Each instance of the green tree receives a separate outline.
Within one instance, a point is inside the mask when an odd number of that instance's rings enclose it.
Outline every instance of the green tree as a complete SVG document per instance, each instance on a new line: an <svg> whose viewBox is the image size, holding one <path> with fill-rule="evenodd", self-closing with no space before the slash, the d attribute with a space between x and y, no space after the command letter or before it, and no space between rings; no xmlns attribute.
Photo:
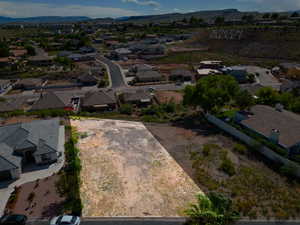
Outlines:
<svg viewBox="0 0 300 225"><path fill-rule="evenodd" d="M216 24L214 25L223 25L225 22L225 18L224 17L220 17L220 16L216 18L214 23Z"/></svg>
<svg viewBox="0 0 300 225"><path fill-rule="evenodd" d="M238 84L234 78L230 76L224 75L217 75L213 76L209 76L199 80L196 86L193 87L189 86L185 87L184 103L188 105L198 106L202 107L204 111L213 112L217 112L226 105L231 103L235 99L235 95L239 92L239 88Z"/></svg>
<svg viewBox="0 0 300 225"><path fill-rule="evenodd" d="M186 215L190 218L190 223L197 225L227 225L232 223L240 217L233 209L232 205L232 201L228 198L218 193L212 192L206 196L203 194L197 194L197 203L191 205L189 209L185 211Z"/></svg>
<svg viewBox="0 0 300 225"><path fill-rule="evenodd" d="M295 100L295 98L292 93L288 92L285 92L281 94L281 96L280 94L278 98L280 103L287 109L291 109L293 104Z"/></svg>
<svg viewBox="0 0 300 225"><path fill-rule="evenodd" d="M240 93L236 95L235 101L237 106L242 110L249 110L255 103L254 99L250 93L246 90L243 90L239 92Z"/></svg>
<svg viewBox="0 0 300 225"><path fill-rule="evenodd" d="M0 57L8 57L9 55L9 48L7 44L8 43L2 42L0 42Z"/></svg>
<svg viewBox="0 0 300 225"><path fill-rule="evenodd" d="M242 21L246 22L247 23L252 23L254 20L254 16L252 15L245 15L242 17Z"/></svg>
<svg viewBox="0 0 300 225"><path fill-rule="evenodd" d="M291 17L299 17L299 13L297 12L295 12L291 14Z"/></svg>
<svg viewBox="0 0 300 225"><path fill-rule="evenodd" d="M130 104L124 104L120 106L119 110L121 114L124 114L131 115L133 111L133 106Z"/></svg>
<svg viewBox="0 0 300 225"><path fill-rule="evenodd" d="M265 19L271 18L269 17L271 16L270 13L265 13L263 16L264 20Z"/></svg>
<svg viewBox="0 0 300 225"><path fill-rule="evenodd" d="M34 47L30 45L26 45L25 48L27 51L28 55L32 56L36 55L35 48Z"/></svg>
<svg viewBox="0 0 300 225"><path fill-rule="evenodd" d="M278 102L278 98L279 96L277 91L270 87L264 87L260 89L259 89L257 93L258 101L256 101L260 104L270 105L274 105Z"/></svg>
<svg viewBox="0 0 300 225"><path fill-rule="evenodd" d="M271 19L276 20L279 18L279 14L278 13L274 13L271 15Z"/></svg>

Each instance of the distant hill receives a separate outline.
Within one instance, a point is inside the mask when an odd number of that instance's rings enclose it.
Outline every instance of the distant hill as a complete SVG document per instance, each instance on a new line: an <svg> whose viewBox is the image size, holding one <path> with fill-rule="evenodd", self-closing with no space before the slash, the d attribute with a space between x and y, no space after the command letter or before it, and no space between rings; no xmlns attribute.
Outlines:
<svg viewBox="0 0 300 225"><path fill-rule="evenodd" d="M42 17L36 17L20 18L2 17L0 17L0 24L11 23L48 23L67 22L77 22L81 21L90 20L90 18L88 17L82 17L72 16L68 17L52 16L46 16Z"/></svg>
<svg viewBox="0 0 300 225"><path fill-rule="evenodd" d="M247 15L251 14L256 15L260 15L260 13L256 12L243 12L239 11L236 9L225 9L223 10L212 10L200 11L188 13L174 13L157 15L141 16L137 16L121 18L117 19L120 21L127 22L142 22L140 23L147 22L169 22L181 20L185 18L188 19L192 17L201 18L208 22L214 20L215 18L220 16L225 18L227 20L233 20L242 18L243 15Z"/></svg>

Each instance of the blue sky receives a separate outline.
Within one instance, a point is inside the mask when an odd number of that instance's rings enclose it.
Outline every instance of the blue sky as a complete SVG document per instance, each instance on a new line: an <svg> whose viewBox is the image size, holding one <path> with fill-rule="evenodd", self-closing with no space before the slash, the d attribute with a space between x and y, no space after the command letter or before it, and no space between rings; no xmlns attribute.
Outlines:
<svg viewBox="0 0 300 225"><path fill-rule="evenodd" d="M102 17L116 17L151 14L159 14L173 12L188 12L200 10L235 8L244 11L280 11L300 9L300 0L0 0L0 16L22 17L39 16L88 16L93 18Z"/></svg>

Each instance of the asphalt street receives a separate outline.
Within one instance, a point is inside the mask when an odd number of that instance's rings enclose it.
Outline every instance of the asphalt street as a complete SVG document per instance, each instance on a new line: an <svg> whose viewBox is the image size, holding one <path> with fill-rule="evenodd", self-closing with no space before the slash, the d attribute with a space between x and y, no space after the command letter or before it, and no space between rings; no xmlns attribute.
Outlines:
<svg viewBox="0 0 300 225"><path fill-rule="evenodd" d="M97 59L108 66L112 84L111 88L114 89L122 87L126 87L127 86L125 83L123 75L121 69L118 65L106 58L102 56L98 56Z"/></svg>
<svg viewBox="0 0 300 225"><path fill-rule="evenodd" d="M184 218L150 218L152 219L146 218L142 219L122 218L98 218L96 219L88 219L82 220L81 225L182 225L186 222ZM240 221L235 224L238 225L299 225L300 221ZM49 225L49 221L45 220L37 220L33 221L29 221L26 225Z"/></svg>

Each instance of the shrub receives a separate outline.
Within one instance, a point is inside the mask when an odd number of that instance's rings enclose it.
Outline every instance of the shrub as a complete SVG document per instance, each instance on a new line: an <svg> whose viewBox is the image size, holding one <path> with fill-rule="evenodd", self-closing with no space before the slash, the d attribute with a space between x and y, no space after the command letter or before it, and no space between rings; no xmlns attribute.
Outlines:
<svg viewBox="0 0 300 225"><path fill-rule="evenodd" d="M240 144L235 144L233 150L239 153L244 155L245 153L246 155L247 149L244 145Z"/></svg>
<svg viewBox="0 0 300 225"><path fill-rule="evenodd" d="M35 196L35 193L33 192L31 192L28 197L27 200L30 202L32 202Z"/></svg>
<svg viewBox="0 0 300 225"><path fill-rule="evenodd" d="M120 106L119 110L121 114L124 114L131 115L133 111L133 106L130 104L124 104Z"/></svg>
<svg viewBox="0 0 300 225"><path fill-rule="evenodd" d="M233 162L228 158L227 157L223 159L220 168L222 170L230 176L236 175L234 174L236 173L235 168Z"/></svg>
<svg viewBox="0 0 300 225"><path fill-rule="evenodd" d="M211 146L206 144L206 145L203 146L203 148L202 152L204 156L209 156L211 151Z"/></svg>
<svg viewBox="0 0 300 225"><path fill-rule="evenodd" d="M288 177L289 178L294 178L296 177L296 173L297 169L295 166L291 165L284 165L286 166L282 166L280 169L280 173L283 175Z"/></svg>

